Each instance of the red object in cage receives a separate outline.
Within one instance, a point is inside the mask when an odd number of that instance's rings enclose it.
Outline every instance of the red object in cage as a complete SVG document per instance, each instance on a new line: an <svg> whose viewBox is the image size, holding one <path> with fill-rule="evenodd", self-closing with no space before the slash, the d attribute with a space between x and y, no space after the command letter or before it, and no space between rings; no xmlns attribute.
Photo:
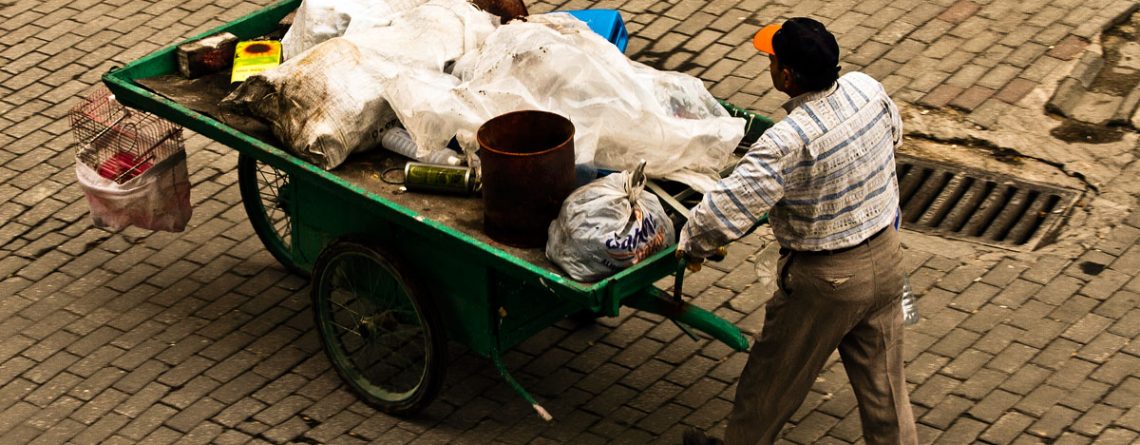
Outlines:
<svg viewBox="0 0 1140 445"><path fill-rule="evenodd" d="M152 166L171 156L184 150L182 128L151 114L130 109L117 102L111 92L105 88L98 88L69 112L72 130L77 140L76 159L96 171L103 177L121 184L138 177Z"/></svg>
<svg viewBox="0 0 1140 445"><path fill-rule="evenodd" d="M128 181L143 173L153 165L150 161L144 158L139 160L134 154L127 152L117 152L108 159L102 162L97 170L100 176L108 179L115 180L122 178L123 181Z"/></svg>

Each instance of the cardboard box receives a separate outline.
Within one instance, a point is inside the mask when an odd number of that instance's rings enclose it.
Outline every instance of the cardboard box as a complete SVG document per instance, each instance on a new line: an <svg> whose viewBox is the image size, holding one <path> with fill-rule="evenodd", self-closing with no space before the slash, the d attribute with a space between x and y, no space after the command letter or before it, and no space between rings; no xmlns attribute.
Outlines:
<svg viewBox="0 0 1140 445"><path fill-rule="evenodd" d="M179 72L185 77L192 79L208 74L220 71L231 66L238 39L234 34L223 32L199 40L179 45L176 51Z"/></svg>
<svg viewBox="0 0 1140 445"><path fill-rule="evenodd" d="M281 62L281 45L279 41L267 40L256 40L254 41L246 41L238 43L234 52L233 67L231 78L231 83L244 81L249 77L268 69L278 66Z"/></svg>

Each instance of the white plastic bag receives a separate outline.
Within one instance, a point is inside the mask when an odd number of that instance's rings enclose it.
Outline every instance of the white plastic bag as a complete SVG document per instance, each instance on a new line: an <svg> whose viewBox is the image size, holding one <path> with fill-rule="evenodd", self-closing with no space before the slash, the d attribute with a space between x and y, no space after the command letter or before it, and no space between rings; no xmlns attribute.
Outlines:
<svg viewBox="0 0 1140 445"><path fill-rule="evenodd" d="M344 35L350 26L354 28L365 26L381 26L393 15L409 10L425 2L427 0L303 0L297 11L292 25L282 39L282 49L284 60L288 60L324 41Z"/></svg>
<svg viewBox="0 0 1140 445"><path fill-rule="evenodd" d="M446 89L458 82L443 72L446 64L475 47L494 29L494 18L463 0L432 0L393 17L386 25L364 26L350 25L345 35L326 40L275 68L251 77L223 101L228 105L268 121L273 132L292 152L322 168L329 170L339 166L352 152L370 149L380 145L383 130L397 118L387 95L399 93L401 83L416 82L422 79L432 84L432 89ZM417 139L418 159L444 147L448 140L430 146Z"/></svg>
<svg viewBox="0 0 1140 445"><path fill-rule="evenodd" d="M635 264L675 243L674 226L655 195L642 192L646 181L643 161L631 172L622 171L596 180L576 190L565 200L559 215L549 226L546 256L577 281L597 281Z"/></svg>
<svg viewBox="0 0 1140 445"><path fill-rule="evenodd" d="M100 175L93 169L82 162L75 162L78 181L87 198L95 227L117 230L133 225L144 229L177 232L183 231L192 214L190 203L190 186L185 153L180 151L147 169L141 174L121 184Z"/></svg>

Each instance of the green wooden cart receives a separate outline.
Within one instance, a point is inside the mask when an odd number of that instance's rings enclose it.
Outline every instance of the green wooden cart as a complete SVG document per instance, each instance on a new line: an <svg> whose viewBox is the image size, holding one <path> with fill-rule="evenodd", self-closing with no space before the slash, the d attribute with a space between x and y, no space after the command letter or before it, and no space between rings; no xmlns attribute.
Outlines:
<svg viewBox="0 0 1140 445"><path fill-rule="evenodd" d="M482 201L474 198L406 193L380 179L380 172L403 163L397 156L380 152L356 157L333 171L324 171L260 138L254 137L183 101L175 101L144 86L145 80L177 73L174 44L106 74L103 79L121 103L153 113L238 150L238 187L252 226L271 254L288 270L311 277L313 312L327 355L338 372L366 403L395 414L415 412L430 403L440 389L446 365L446 342L449 337L482 356L490 358L503 378L544 417L550 417L510 375L501 360L501 352L571 314L584 312L597 316L615 316L622 305L663 315L683 325L702 331L738 350L747 350L747 340L736 327L707 311L675 300L652 284L678 270L672 247L614 276L595 283L580 283L566 277L544 257L543 249L517 249L490 240L482 231ZM271 6L195 38L227 30L245 40L264 35L276 29L280 20L299 5L299 0L288 0ZM766 119L754 117L750 139L772 123Z"/></svg>

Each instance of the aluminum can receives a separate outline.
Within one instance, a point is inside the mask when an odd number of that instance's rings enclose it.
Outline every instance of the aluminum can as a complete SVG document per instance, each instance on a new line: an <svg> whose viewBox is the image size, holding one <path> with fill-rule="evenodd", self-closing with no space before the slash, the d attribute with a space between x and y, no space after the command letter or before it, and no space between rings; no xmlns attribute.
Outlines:
<svg viewBox="0 0 1140 445"><path fill-rule="evenodd" d="M409 191L422 192L437 192L461 194L472 194L476 189L477 183L475 174L471 168L460 166L440 165L411 162L407 162L404 171L405 180L404 185Z"/></svg>

